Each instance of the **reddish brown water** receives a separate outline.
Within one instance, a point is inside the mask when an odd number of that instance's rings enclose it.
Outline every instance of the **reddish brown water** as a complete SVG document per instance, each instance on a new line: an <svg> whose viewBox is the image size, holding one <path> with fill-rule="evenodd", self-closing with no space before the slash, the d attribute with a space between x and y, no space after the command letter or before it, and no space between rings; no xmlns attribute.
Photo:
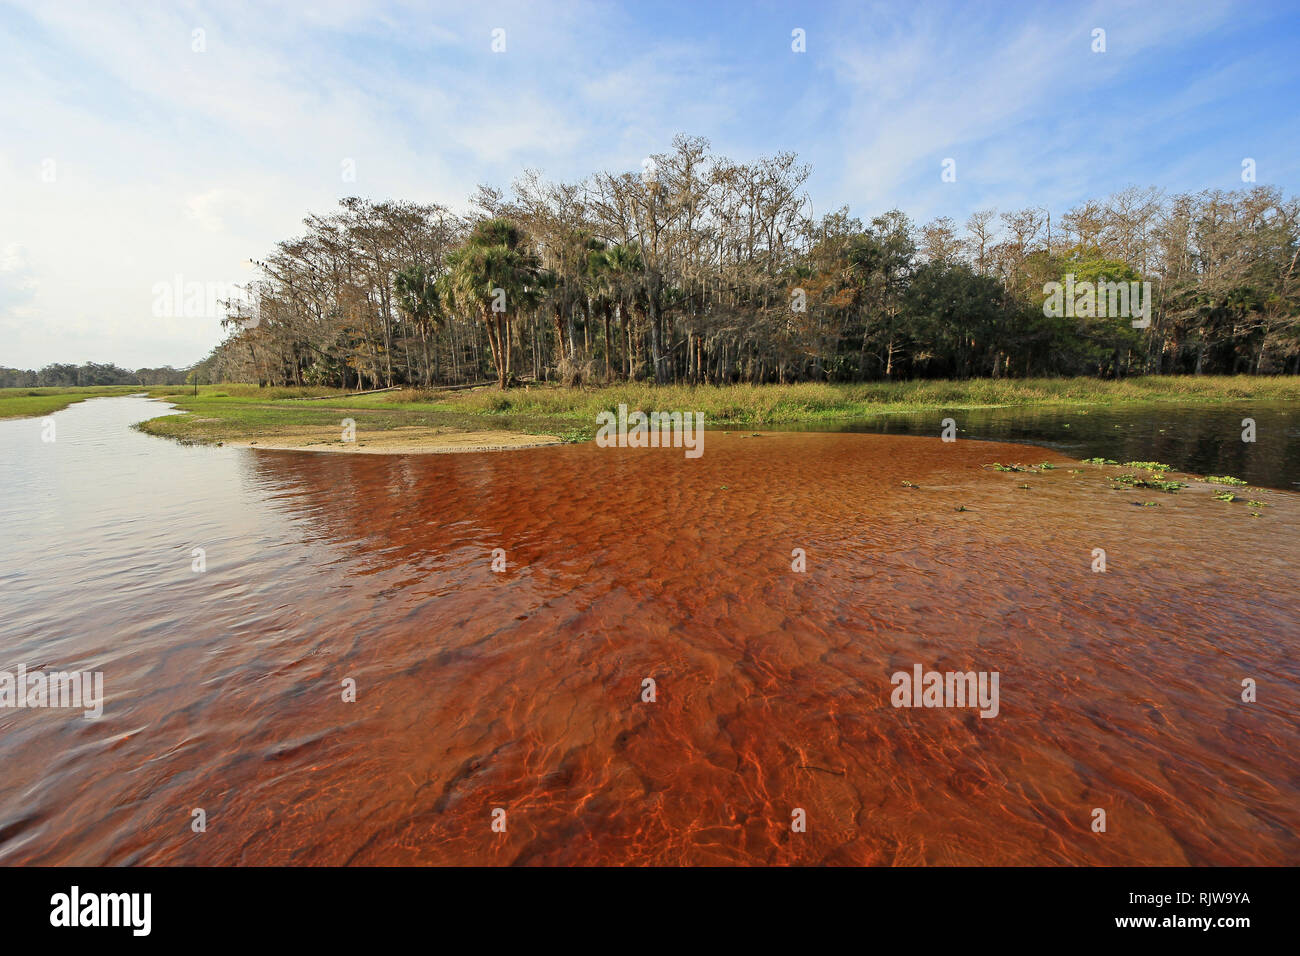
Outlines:
<svg viewBox="0 0 1300 956"><path fill-rule="evenodd" d="M1199 492L1110 491L1095 468L1027 475L986 472L986 461L1069 461L1028 447L876 435L708 436L701 460L670 451L567 446L497 454L390 457L189 449L121 431L119 419L158 413L104 402L70 408L58 446L34 447L7 422L8 450L23 448L33 477L0 561L6 608L3 668L102 669L108 702L99 721L56 710L0 710L0 862L106 864L681 864L1294 864L1300 862L1300 668L1294 659L1300 612L1295 586L1300 496L1266 490L1263 518ZM889 675L919 663L927 669L1000 672L1000 714L983 720L971 709L894 709ZM192 547L206 547L207 572L190 571ZM807 550L807 573L791 572L791 549ZM506 549L507 573L491 572L491 549ZM1239 699L1245 677L1258 681L1258 702ZM191 832L192 809L206 810L207 833ZM1107 811L1107 832L1092 833L1093 808ZM640 701L645 677L657 681L657 702ZM1091 572L1096 547L1107 550L1107 573ZM807 832L791 832L793 809L806 810ZM341 701L343 679L357 681L357 702ZM492 832L493 808L506 809L506 832Z"/></svg>

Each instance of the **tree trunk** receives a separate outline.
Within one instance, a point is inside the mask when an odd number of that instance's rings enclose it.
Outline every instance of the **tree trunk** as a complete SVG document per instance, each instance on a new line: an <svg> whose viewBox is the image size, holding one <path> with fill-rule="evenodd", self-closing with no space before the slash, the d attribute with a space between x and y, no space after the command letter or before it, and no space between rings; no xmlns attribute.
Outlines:
<svg viewBox="0 0 1300 956"><path fill-rule="evenodd" d="M503 385L502 366L494 323L491 313L484 309L483 318L486 329L494 367L498 373L498 382Z"/></svg>
<svg viewBox="0 0 1300 956"><path fill-rule="evenodd" d="M553 316L556 333L556 340L557 356L556 361L558 373L558 367L565 354L563 316L563 309L561 304L557 301L554 306Z"/></svg>
<svg viewBox="0 0 1300 956"><path fill-rule="evenodd" d="M606 380L612 379L612 354L611 325L611 312L612 306L606 301L603 314L604 326L605 358Z"/></svg>

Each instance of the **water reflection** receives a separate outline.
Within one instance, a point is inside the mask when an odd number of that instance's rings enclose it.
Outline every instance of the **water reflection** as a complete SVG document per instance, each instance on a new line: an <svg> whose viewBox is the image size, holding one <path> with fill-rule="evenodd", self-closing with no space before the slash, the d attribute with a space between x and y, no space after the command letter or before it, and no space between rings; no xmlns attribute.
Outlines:
<svg viewBox="0 0 1300 956"><path fill-rule="evenodd" d="M1077 409L1054 407L993 408L879 416L873 420L844 425L781 426L783 430L837 431L938 436L944 417L954 417L961 438L1034 443L1078 459L1102 457L1120 461L1159 461L1193 474L1232 475L1258 485L1293 490L1300 487L1300 421L1294 403L1244 403L1207 406L1154 404L1135 407ZM1256 423L1256 442L1242 442L1242 422L1249 417Z"/></svg>

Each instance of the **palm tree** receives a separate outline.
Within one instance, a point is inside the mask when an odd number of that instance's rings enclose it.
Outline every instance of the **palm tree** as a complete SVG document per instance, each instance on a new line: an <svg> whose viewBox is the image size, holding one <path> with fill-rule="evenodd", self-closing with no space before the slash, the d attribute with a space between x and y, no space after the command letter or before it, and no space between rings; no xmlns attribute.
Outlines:
<svg viewBox="0 0 1300 956"><path fill-rule="evenodd" d="M598 308L603 320L605 351L605 377L607 381L612 380L612 361L611 318L614 300L613 290L610 278L609 247L600 239L593 238L588 240L582 278L588 304L588 325L593 311Z"/></svg>
<svg viewBox="0 0 1300 956"><path fill-rule="evenodd" d="M638 307L643 298L644 280L644 264L639 247L635 242L611 246L603 255L603 273L608 295L618 309L625 334L626 375L631 379L633 368L631 310Z"/></svg>
<svg viewBox="0 0 1300 956"><path fill-rule="evenodd" d="M521 313L535 307L540 300L544 276L538 258L527 246L525 236L516 224L504 218L494 218L478 222L464 246L449 255L449 272L445 286L457 308L478 313L485 325L500 388L507 389L511 380L511 321Z"/></svg>
<svg viewBox="0 0 1300 956"><path fill-rule="evenodd" d="M582 307L585 315L584 335L588 335L597 264L593 259L594 255L604 250L606 244L583 229L563 230L549 245L548 252L549 279L546 300L552 316L556 332L557 348L556 358L557 366L567 357L576 360L576 344L574 340L574 310Z"/></svg>
<svg viewBox="0 0 1300 956"><path fill-rule="evenodd" d="M419 264L412 264L395 273L394 284L398 306L420 333L423 350L424 366L423 383L427 388L431 381L428 333L441 324L443 318L441 298L433 271Z"/></svg>

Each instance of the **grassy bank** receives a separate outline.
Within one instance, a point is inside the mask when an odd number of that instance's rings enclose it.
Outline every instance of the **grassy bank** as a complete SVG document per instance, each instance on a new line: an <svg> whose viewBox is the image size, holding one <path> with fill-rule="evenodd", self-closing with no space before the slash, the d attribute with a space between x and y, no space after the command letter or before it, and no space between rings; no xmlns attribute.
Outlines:
<svg viewBox="0 0 1300 956"><path fill-rule="evenodd" d="M196 396L192 387L157 387L149 389L151 396L174 403L186 415L170 415L152 419L137 426L143 432L186 442L271 441L298 426L337 426L345 418L354 419L358 435L402 428L424 428L475 431L516 432L529 435L558 435L568 440L578 440L587 436L559 417L538 412L503 414L451 407L438 401L438 393L408 391L362 395L324 388L270 388L234 384L200 387Z"/></svg>
<svg viewBox="0 0 1300 956"><path fill-rule="evenodd" d="M130 394L143 391L139 386L96 386L92 387L6 388L0 389L0 418L39 417L61 410L69 405L92 397Z"/></svg>
<svg viewBox="0 0 1300 956"><path fill-rule="evenodd" d="M601 411L625 402L630 409L702 411L712 423L767 426L823 421L850 421L868 419L881 414L1030 405L1087 406L1114 406L1165 401L1197 403L1249 400L1276 401L1300 399L1300 378L1142 378L1116 382L1082 379L927 381L849 385L816 384L706 387L629 385L585 390L547 389L516 390L508 392L478 391L443 400L442 405L480 414L545 414L585 422Z"/></svg>
<svg viewBox="0 0 1300 956"><path fill-rule="evenodd" d="M1121 406L1166 402L1197 404L1248 401L1300 401L1300 378L1231 378L1153 377L1114 382L1083 379L933 381L852 385L806 384L783 386L655 386L635 384L586 389L536 386L501 392L492 387L460 392L410 389L359 396L332 389L267 388L245 385L201 386L196 397L190 387L154 387L149 393L175 403L189 415L158 417L139 426L145 432L186 441L211 442L270 438L287 426L336 424L344 417L355 419L358 431L417 426L559 435L573 441L592 437L596 430L596 414L624 403L634 410L700 411L711 425L778 427L785 424L862 421L882 414L1011 406Z"/></svg>

